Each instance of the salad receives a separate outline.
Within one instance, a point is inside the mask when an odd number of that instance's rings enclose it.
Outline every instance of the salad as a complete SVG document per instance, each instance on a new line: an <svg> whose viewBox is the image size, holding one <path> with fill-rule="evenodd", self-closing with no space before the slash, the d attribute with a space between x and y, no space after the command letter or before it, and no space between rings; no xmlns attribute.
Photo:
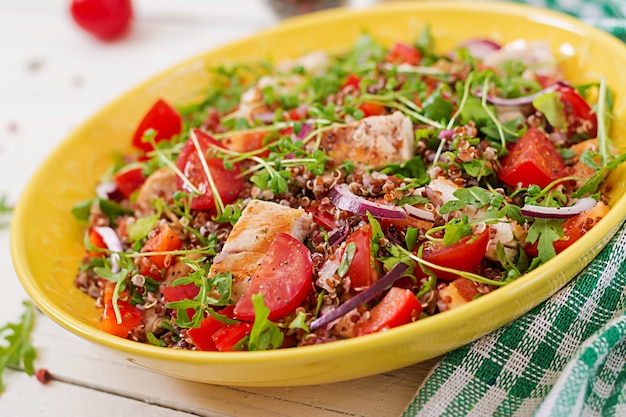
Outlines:
<svg viewBox="0 0 626 417"><path fill-rule="evenodd" d="M338 53L314 52L292 60L216 67L202 101L176 108L161 98L154 103L129 139L135 151L119 156L96 188L96 197L75 205L73 213L85 226L85 255L74 284L92 297L102 310L101 329L119 337L170 348L211 351L264 350L312 345L376 333L460 307L520 278L566 249L600 221L609 209L601 187L606 174L626 159L612 147L608 135L612 96L604 81L573 86L564 79L557 59L546 43L520 40L503 46L485 39L471 40L440 55L428 29L417 40L385 46L365 33L350 50Z"/></svg>

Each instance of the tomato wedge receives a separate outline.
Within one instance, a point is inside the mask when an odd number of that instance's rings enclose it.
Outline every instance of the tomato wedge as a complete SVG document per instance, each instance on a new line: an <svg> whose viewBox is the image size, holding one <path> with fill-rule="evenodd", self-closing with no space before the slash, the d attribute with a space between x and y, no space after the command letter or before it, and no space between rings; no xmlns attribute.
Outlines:
<svg viewBox="0 0 626 417"><path fill-rule="evenodd" d="M514 187L520 184L525 187L535 184L543 188L553 181L566 176L566 166L560 154L544 133L535 127L531 127L525 133L515 144L510 151L502 160L498 176L505 184Z"/></svg>
<svg viewBox="0 0 626 417"><path fill-rule="evenodd" d="M150 237L140 252L167 252L182 249L183 243L169 225L164 224L159 230ZM166 259L168 255L157 255L142 257L140 261L140 273L151 277L158 280L162 278L162 270L165 266Z"/></svg>
<svg viewBox="0 0 626 417"><path fill-rule="evenodd" d="M426 246L422 253L423 259L427 261L443 267L451 268L465 272L469 272L475 269L481 262L485 256L489 239L489 230L487 229L480 234L467 236L452 245L446 246L440 245ZM453 273L437 270L433 268L433 271L439 279L446 280L454 280L459 276ZM414 272L419 273L422 268L416 268Z"/></svg>
<svg viewBox="0 0 626 417"><path fill-rule="evenodd" d="M417 65L421 62L422 56L420 51L416 48L410 45L404 43L398 42L392 47L385 58L386 62L396 64L402 64Z"/></svg>
<svg viewBox="0 0 626 417"><path fill-rule="evenodd" d="M193 140L189 138L183 147L176 162L177 167L183 174L202 194L194 196L191 202L191 208L195 210L210 210L216 207L215 199L199 153L202 154L220 197L224 204L230 203L236 199L243 188L244 181L240 174L239 164L234 163L231 170L224 167L224 159L217 157L207 157L207 153L211 147L223 148L222 144L201 130L194 129L194 133L201 150L197 150ZM181 178L177 177L177 184L179 189L186 192L192 192Z"/></svg>
<svg viewBox="0 0 626 417"><path fill-rule="evenodd" d="M137 167L118 172L113 179L116 185L118 190L124 195L124 197L128 198L145 182L145 178L143 174L143 170L141 167Z"/></svg>
<svg viewBox="0 0 626 417"><path fill-rule="evenodd" d="M121 293L117 302L121 316L122 321L118 324L115 314L113 303L113 297L115 289L115 282L106 281L104 289L103 300L104 309L101 319L101 329L110 334L124 338L138 325L142 318L142 312L136 307L132 305L127 301L128 293L126 292Z"/></svg>
<svg viewBox="0 0 626 417"><path fill-rule="evenodd" d="M355 243L356 249L346 275L350 279L351 287L358 290L363 289L372 285L376 281L377 275L372 267L371 252L372 229L370 225L366 224L359 228L348 237L346 241L346 246L351 243Z"/></svg>
<svg viewBox="0 0 626 417"><path fill-rule="evenodd" d="M564 237L553 242L553 246L557 254L561 253L584 235L588 231L598 223L608 212L608 206L602 203L597 203L595 207L572 217L565 221L561 226L564 233ZM530 257L538 257L538 241L528 245L524 249Z"/></svg>
<svg viewBox="0 0 626 417"><path fill-rule="evenodd" d="M370 319L364 322L359 322L356 326L356 335L360 336L373 333L392 328L409 323L417 319L422 312L422 308L421 304L412 291L396 287L392 287L379 303L370 310Z"/></svg>
<svg viewBox="0 0 626 417"><path fill-rule="evenodd" d="M246 290L235 306L234 317L243 320L252 321L255 317L252 298L255 294L262 293L264 297L264 303L270 311L268 318L274 320L281 318L293 312L303 301L312 288L312 262L310 252L306 246L295 238L285 233L279 233L270 245L268 251Z"/></svg>
<svg viewBox="0 0 626 417"><path fill-rule="evenodd" d="M251 333L252 323L244 322L240 322L228 325L216 331L212 336L212 340L215 346L218 351L235 351L234 346Z"/></svg>
<svg viewBox="0 0 626 417"><path fill-rule="evenodd" d="M228 325L212 316L209 316L202 320L199 328L192 328L188 330L188 335L194 344L199 350L206 351L219 351L213 339L213 335L219 330L227 326ZM234 305L228 305L217 313L232 319L233 317L233 313Z"/></svg>
<svg viewBox="0 0 626 417"><path fill-rule="evenodd" d="M133 146L145 152L151 151L153 147L151 143L142 141L143 136L147 130L152 129L156 132L154 139L156 143L163 140L169 139L173 136L179 134L182 130L183 123L181 115L172 107L168 103L160 98L149 110L139 124L133 136L132 141Z"/></svg>
<svg viewBox="0 0 626 417"><path fill-rule="evenodd" d="M100 234L96 232L95 228L90 228L88 232L88 239L91 245L97 248L103 249L107 249L107 246ZM106 252L88 251L87 254L89 258L103 257L106 256Z"/></svg>
<svg viewBox="0 0 626 417"><path fill-rule="evenodd" d="M556 91L559 94L561 103L563 104L568 127L568 135L577 139L582 139L595 138L597 135L597 116L585 99L579 94L577 90L570 86L563 84L558 84Z"/></svg>

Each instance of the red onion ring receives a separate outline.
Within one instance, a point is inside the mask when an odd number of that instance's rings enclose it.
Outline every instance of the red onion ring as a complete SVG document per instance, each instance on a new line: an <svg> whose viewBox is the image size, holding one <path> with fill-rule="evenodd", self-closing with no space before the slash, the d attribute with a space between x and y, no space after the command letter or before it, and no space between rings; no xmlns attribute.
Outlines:
<svg viewBox="0 0 626 417"><path fill-rule="evenodd" d="M416 219L430 222L434 222L434 216L432 212L427 210L418 208L405 203L404 208L409 216Z"/></svg>
<svg viewBox="0 0 626 417"><path fill-rule="evenodd" d="M112 266L111 269L113 273L119 272L120 268L118 262L119 254L114 252L123 252L123 247L121 241L114 230L110 227L96 226L95 225L94 230L102 239L109 250L113 252L110 257Z"/></svg>
<svg viewBox="0 0 626 417"><path fill-rule="evenodd" d="M358 306L371 300L392 284L404 274L409 267L407 264L400 262L393 267L390 271L371 286L331 311L324 315L314 320L309 327L312 332L325 326L335 320L343 316Z"/></svg>
<svg viewBox="0 0 626 417"><path fill-rule="evenodd" d="M477 59L483 59L490 54L501 49L501 46L493 41L488 39L475 39L464 42L458 46L467 48L471 56Z"/></svg>
<svg viewBox="0 0 626 417"><path fill-rule="evenodd" d="M591 197L587 197L578 200L573 206L565 207L547 207L530 205L526 205L521 208L521 214L525 216L546 219L567 219L591 209L596 205L597 201Z"/></svg>
<svg viewBox="0 0 626 417"><path fill-rule="evenodd" d="M341 227L335 229L331 232L329 233L328 238L328 244L331 246L335 246L341 243L348 235L349 230L349 226L346 224Z"/></svg>
<svg viewBox="0 0 626 417"><path fill-rule="evenodd" d="M337 208L357 214L366 215L368 211L374 218L394 219L398 219L402 220L406 219L406 213L403 208L392 205L384 204L373 202L352 193L347 184L337 184L329 190L328 195L332 202Z"/></svg>
<svg viewBox="0 0 626 417"><path fill-rule="evenodd" d="M454 130L449 129L445 129L440 131L437 137L439 139L450 139L453 137L454 131Z"/></svg>

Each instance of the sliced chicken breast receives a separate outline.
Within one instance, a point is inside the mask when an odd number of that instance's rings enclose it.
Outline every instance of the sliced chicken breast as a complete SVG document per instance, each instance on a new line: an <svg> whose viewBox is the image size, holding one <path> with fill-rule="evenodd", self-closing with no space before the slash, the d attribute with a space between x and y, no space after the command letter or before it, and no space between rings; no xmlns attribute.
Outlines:
<svg viewBox="0 0 626 417"><path fill-rule="evenodd" d="M215 258L208 275L213 276L219 273L231 272L233 277L233 284L231 299L236 302L244 292L272 242L278 233L286 233L303 242L312 227L312 217L302 209L295 209L272 202L268 202L260 200L252 200L245 208L240 218L233 228L222 250Z"/></svg>

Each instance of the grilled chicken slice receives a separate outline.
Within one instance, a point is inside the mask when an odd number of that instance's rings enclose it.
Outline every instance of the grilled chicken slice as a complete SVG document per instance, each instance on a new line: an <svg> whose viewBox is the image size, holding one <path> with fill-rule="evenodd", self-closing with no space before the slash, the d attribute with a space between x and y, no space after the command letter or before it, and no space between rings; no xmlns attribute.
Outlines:
<svg viewBox="0 0 626 417"><path fill-rule="evenodd" d="M332 160L338 165L346 161L353 161L356 168L379 168L388 164L405 162L414 156L414 135L411 121L398 111L390 115L373 116L365 118L357 122L334 128L322 133L320 144L327 152Z"/></svg>
<svg viewBox="0 0 626 417"><path fill-rule="evenodd" d="M295 209L272 202L268 202L260 200L252 200L245 208L240 218L233 228L222 250L215 258L208 275L213 276L219 273L231 272L233 277L233 283L231 299L236 302L244 292L272 242L278 233L286 233L303 242L312 227L312 217L302 209Z"/></svg>

